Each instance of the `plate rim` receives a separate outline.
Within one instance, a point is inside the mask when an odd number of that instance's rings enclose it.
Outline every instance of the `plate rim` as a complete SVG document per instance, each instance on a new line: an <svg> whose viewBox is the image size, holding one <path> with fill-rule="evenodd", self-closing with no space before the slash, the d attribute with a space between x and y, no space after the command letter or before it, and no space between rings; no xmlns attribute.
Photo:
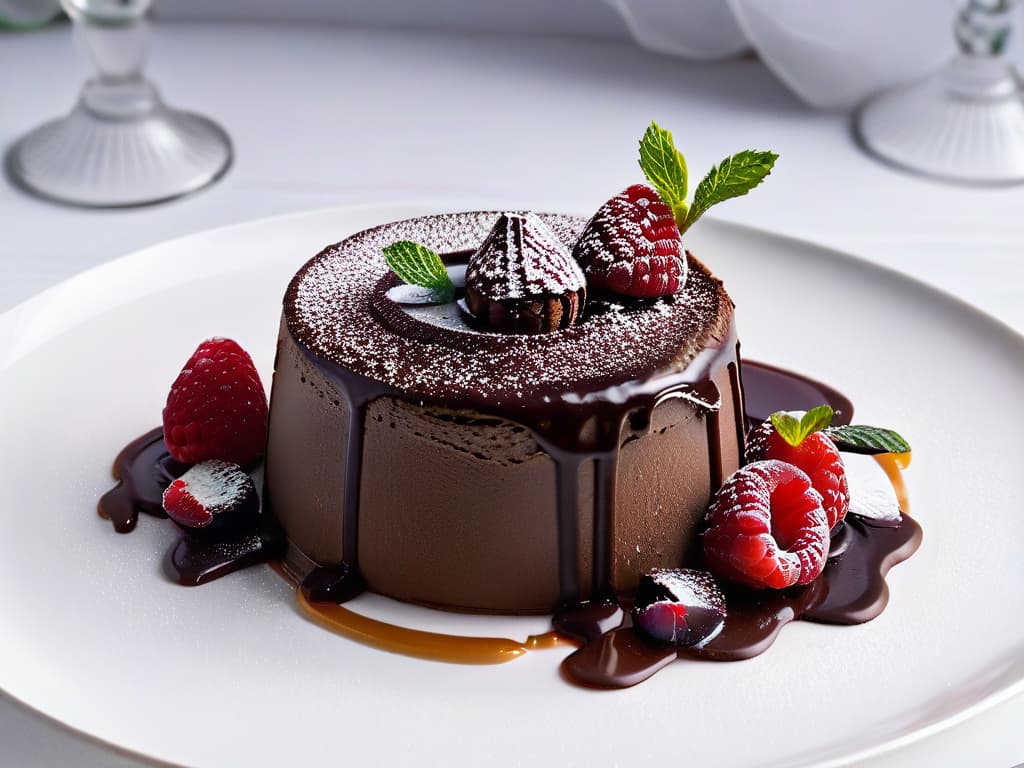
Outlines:
<svg viewBox="0 0 1024 768"><path fill-rule="evenodd" d="M275 226L305 219L337 217L342 236L352 228L344 226L344 220L354 215L380 212L382 217L398 213L402 218L444 211L440 205L421 200L324 207L255 218L199 231L151 244L81 271L27 298L0 314L0 376L33 350L83 323L87 318L74 318L35 340L18 354L10 355L18 340L18 321L30 318L63 292L89 292L121 274L159 256L161 250L216 235L222 236L262 226ZM756 238L769 238L778 244L813 250L839 262L900 282L902 286L951 304L986 326L986 330L999 336L999 342L1018 346L1024 353L1024 336L1005 322L954 294L899 270L825 244L763 228L711 217L705 226L727 233ZM812 763L823 768L836 768L888 753L913 744L957 725L1024 693L1024 677L1006 684L966 707L904 734L889 737L866 748L818 761L811 758L797 758L799 766ZM182 764L151 756L84 731L37 708L9 690L0 682L0 694L29 715L40 719L70 736L117 755L159 768L186 768ZM202 275L206 280L233 271L229 269ZM110 310L106 306L90 317Z"/></svg>

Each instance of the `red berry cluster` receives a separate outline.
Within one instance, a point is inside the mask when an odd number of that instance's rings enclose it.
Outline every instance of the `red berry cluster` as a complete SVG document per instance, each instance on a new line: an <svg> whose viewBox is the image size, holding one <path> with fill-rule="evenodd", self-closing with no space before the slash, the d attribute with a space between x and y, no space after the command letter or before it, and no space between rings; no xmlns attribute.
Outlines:
<svg viewBox="0 0 1024 768"><path fill-rule="evenodd" d="M831 529L844 518L849 507L849 491L842 459L831 439L822 431L811 433L796 446L786 443L769 420L753 431L748 442L748 464L730 477L715 496L707 516L708 528L704 536L704 553L710 569L721 577L753 587L778 589L810 583L822 572L828 554Z"/></svg>
<svg viewBox="0 0 1024 768"><path fill-rule="evenodd" d="M194 466L167 488L163 501L164 509L174 521L192 531L223 531L255 516L259 508L255 487L243 468L264 454L267 436L268 404L264 388L250 356L234 340L214 338L201 343L182 369L171 387L163 413L164 441L171 457L178 462Z"/></svg>

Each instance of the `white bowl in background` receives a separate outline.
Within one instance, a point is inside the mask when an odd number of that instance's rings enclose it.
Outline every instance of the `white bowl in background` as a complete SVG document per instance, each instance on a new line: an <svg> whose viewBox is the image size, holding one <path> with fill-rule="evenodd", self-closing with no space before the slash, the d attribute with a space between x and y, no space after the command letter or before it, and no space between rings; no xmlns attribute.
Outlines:
<svg viewBox="0 0 1024 768"><path fill-rule="evenodd" d="M749 44L727 4L722 0L606 0L621 16L635 41L644 47L658 52L698 60L712 60L735 56L749 49Z"/></svg>
<svg viewBox="0 0 1024 768"><path fill-rule="evenodd" d="M749 41L769 68L802 100L815 107L825 109L850 109L869 96L890 86L916 79L937 70L955 51L953 32L954 3L934 0L858 0L854 2L824 2L820 0L727 0Z"/></svg>

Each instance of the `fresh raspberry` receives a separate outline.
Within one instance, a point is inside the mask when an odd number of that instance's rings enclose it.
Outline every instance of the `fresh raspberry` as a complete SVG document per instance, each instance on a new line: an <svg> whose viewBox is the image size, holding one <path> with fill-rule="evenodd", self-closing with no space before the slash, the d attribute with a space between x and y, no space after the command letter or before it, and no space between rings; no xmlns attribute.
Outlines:
<svg viewBox="0 0 1024 768"><path fill-rule="evenodd" d="M266 394L251 358L237 343L229 339L213 338L200 344L171 387L163 414L164 439L170 455L180 463L193 464L209 459L218 459L244 465L263 454L266 442L268 409Z"/></svg>
<svg viewBox="0 0 1024 768"><path fill-rule="evenodd" d="M592 289L640 298L655 298L676 293L686 283L687 261L683 254L680 233L672 211L653 188L644 184L634 184L602 205L587 224L574 248L573 255L582 267Z"/></svg>
<svg viewBox="0 0 1024 768"><path fill-rule="evenodd" d="M829 529L819 493L813 489L807 475L793 465L777 460L767 460L749 464L732 475L717 493L707 515L708 529L704 535L703 546L708 565L716 575L753 587L780 589L799 584L807 584L820 574L825 564L829 545Z"/></svg>
<svg viewBox="0 0 1024 768"><path fill-rule="evenodd" d="M839 452L830 438L823 432L814 432L806 437L795 447L789 444L776 430L771 421L766 421L749 433L747 447L747 460L752 461L775 459L795 465L809 477L813 486L821 495L830 530L846 516L850 502L848 482L843 461Z"/></svg>
<svg viewBox="0 0 1024 768"><path fill-rule="evenodd" d="M164 510L172 520L190 531L225 532L241 528L256 518L259 510L259 501L255 486L251 478L239 465L226 461L210 460L195 465L170 484L164 492L162 501Z"/></svg>

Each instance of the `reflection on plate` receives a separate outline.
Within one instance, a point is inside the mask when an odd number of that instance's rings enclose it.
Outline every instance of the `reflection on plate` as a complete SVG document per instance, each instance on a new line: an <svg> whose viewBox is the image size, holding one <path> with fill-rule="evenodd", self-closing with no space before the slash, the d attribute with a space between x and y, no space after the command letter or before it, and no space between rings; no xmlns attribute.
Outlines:
<svg viewBox="0 0 1024 768"><path fill-rule="evenodd" d="M428 212L421 207L328 211L258 222L169 242L81 276L0 319L0 401L7 403L0 438L0 483L5 490L0 567L0 688L65 724L144 755L187 765L314 763L330 747L356 765L411 753L426 761L476 765L483 754L508 763L676 761L684 738L686 759L721 766L840 762L910 740L1024 687L1024 616L1004 604L1007 584L1024 582L1016 541L1024 536L1018 501L998 478L1014 476L1021 449L1004 425L1024 423L1022 340L970 309L914 282L824 249L729 225L708 223L687 243L721 275L736 301L744 352L836 383L855 400L863 420L898 425L916 447L910 481L914 512L928 531L919 554L890 574L891 602L881 618L857 628L794 625L765 656L733 664L677 664L639 688L610 693L579 690L558 680L559 651L531 653L513 665L467 669L378 652L324 632L298 614L290 588L269 568L250 569L196 590L178 587L165 576L162 557L175 533L159 521L144 519L132 536L118 536L94 512L95 500L109 484L109 463L121 445L156 422L168 384L199 339L215 334L232 335L248 347L269 382L281 295L293 271L322 245L369 225ZM358 609L376 617L442 632L524 637L547 628L543 617L486 618L437 613L365 595ZM741 719L745 738L731 737Z"/></svg>

